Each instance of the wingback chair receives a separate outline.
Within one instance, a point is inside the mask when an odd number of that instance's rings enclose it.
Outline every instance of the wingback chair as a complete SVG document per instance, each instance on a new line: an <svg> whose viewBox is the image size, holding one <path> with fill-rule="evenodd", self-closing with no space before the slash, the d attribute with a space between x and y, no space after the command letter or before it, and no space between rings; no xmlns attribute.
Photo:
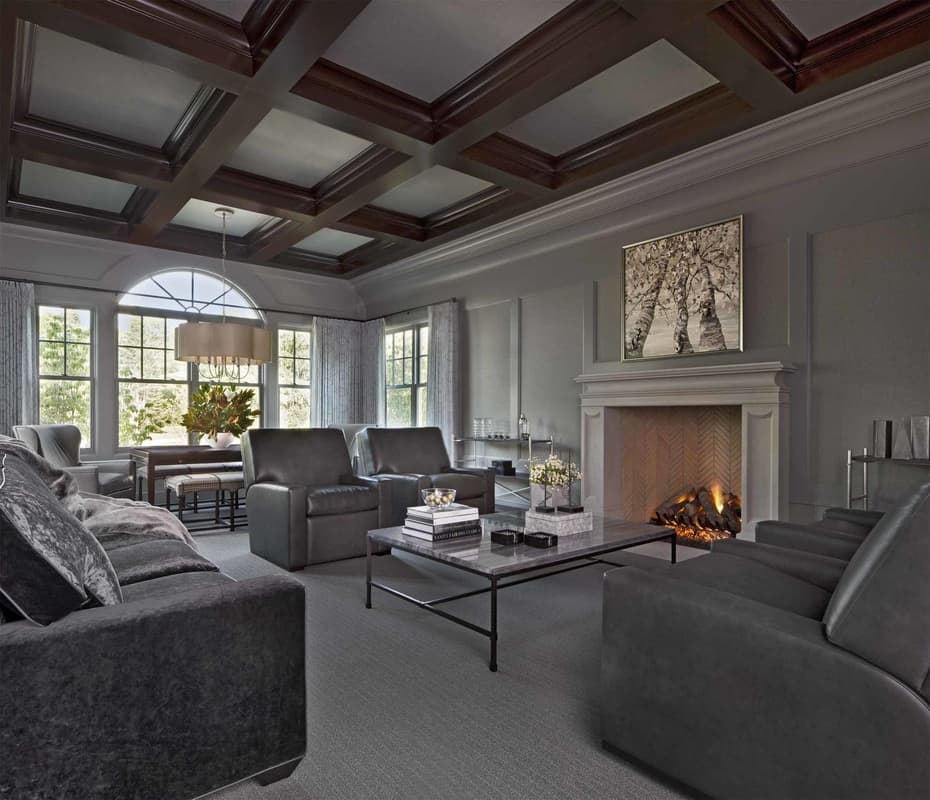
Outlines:
<svg viewBox="0 0 930 800"><path fill-rule="evenodd" d="M493 513L495 509L495 495L494 470L452 468L440 428L435 427L417 428L368 428L358 433L357 438L361 461L368 464L370 476L380 479L390 479L392 516L389 525L402 525L407 507L421 504L420 489L433 487L451 488L456 490L456 502L477 507L481 514Z"/></svg>
<svg viewBox="0 0 930 800"><path fill-rule="evenodd" d="M390 487L376 480L353 475L345 438L340 430L321 429L252 429L242 435L241 445L251 552L288 570L298 570L308 565L360 556L366 553L367 531L385 526L389 512Z"/></svg>
<svg viewBox="0 0 930 800"><path fill-rule="evenodd" d="M655 569L638 565L608 571L604 584L602 687L603 740L609 747L649 765L713 797L776 800L784 798L914 799L930 796L930 486L926 485L877 522L848 561L819 554L744 541L715 542L711 554Z"/></svg>
<svg viewBox="0 0 930 800"><path fill-rule="evenodd" d="M26 425L12 427L14 435L31 449L57 467L69 472L76 478L80 490L109 496L130 498L134 496L135 463L128 459L84 462L80 460L81 432L76 426L68 424Z"/></svg>

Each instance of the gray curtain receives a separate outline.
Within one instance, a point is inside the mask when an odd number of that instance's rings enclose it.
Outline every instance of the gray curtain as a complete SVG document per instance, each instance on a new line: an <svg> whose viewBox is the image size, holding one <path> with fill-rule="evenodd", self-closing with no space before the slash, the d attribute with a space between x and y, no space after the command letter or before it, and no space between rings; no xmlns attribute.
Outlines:
<svg viewBox="0 0 930 800"><path fill-rule="evenodd" d="M12 425L31 424L37 422L38 406L37 328L34 288L32 284L0 280L0 434L12 435Z"/></svg>
<svg viewBox="0 0 930 800"><path fill-rule="evenodd" d="M376 424L382 427L385 423L385 359L384 355L385 325L384 319L377 319L361 324L361 422Z"/></svg>
<svg viewBox="0 0 930 800"><path fill-rule="evenodd" d="M441 427L450 456L454 458L454 447L452 439L459 434L461 397L460 342L460 313L458 301L453 300L429 306L429 344L427 392L427 424Z"/></svg>
<svg viewBox="0 0 930 800"><path fill-rule="evenodd" d="M316 318L314 322L313 357L311 364L311 392L313 407L311 421L312 427L326 427L331 424L346 424L367 421L358 419L361 409L361 323L347 320Z"/></svg>

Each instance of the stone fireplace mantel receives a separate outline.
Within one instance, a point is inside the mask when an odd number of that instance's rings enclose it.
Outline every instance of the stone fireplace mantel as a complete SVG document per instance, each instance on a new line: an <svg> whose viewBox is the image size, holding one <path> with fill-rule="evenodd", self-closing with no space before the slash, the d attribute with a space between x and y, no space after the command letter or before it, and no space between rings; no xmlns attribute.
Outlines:
<svg viewBox="0 0 930 800"><path fill-rule="evenodd" d="M743 499L743 533L752 538L755 522L765 519L787 518L789 450L789 377L796 369L793 364L777 361L721 365L673 368L637 367L617 372L579 375L576 380L581 386L583 496L587 507L599 511L610 505L604 495L610 484L604 477L614 463L608 450L606 417L608 408L643 407L730 405L741 407L741 472Z"/></svg>

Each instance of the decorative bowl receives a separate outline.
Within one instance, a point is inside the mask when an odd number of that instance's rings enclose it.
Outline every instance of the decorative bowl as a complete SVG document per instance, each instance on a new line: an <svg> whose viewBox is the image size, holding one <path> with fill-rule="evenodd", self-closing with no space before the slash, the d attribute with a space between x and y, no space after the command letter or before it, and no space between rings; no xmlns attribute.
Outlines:
<svg viewBox="0 0 930 800"><path fill-rule="evenodd" d="M441 510L448 509L454 502L456 495L456 489L434 487L421 490L421 494L424 504L432 510Z"/></svg>

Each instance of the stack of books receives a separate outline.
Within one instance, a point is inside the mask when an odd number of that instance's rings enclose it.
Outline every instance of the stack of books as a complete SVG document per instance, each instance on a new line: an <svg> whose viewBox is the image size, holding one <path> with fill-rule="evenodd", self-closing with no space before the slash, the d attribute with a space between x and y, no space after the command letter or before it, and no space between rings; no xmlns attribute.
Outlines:
<svg viewBox="0 0 930 800"><path fill-rule="evenodd" d="M417 506L408 508L403 530L403 534L434 542L443 541L481 534L481 525L477 508L455 503L446 508L438 510L428 506Z"/></svg>

